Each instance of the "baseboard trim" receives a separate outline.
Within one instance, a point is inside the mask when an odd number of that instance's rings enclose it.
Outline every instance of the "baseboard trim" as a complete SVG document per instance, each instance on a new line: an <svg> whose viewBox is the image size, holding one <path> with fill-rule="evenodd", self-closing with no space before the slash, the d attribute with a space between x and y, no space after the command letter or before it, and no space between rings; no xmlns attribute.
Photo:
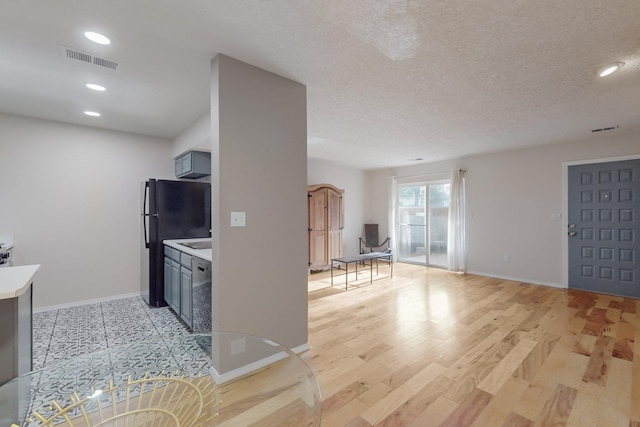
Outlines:
<svg viewBox="0 0 640 427"><path fill-rule="evenodd" d="M468 274L470 274L499 279L525 283L545 286L564 289L568 287L562 284L550 282L541 281L533 279L520 278L511 276L506 276L483 272L473 271L467 271Z"/></svg>
<svg viewBox="0 0 640 427"><path fill-rule="evenodd" d="M99 298L68 303L56 305L34 308L32 313L38 313L62 309L92 304L107 302L115 300L128 298L140 296L142 294L139 292L132 292L134 293L123 294L107 297Z"/></svg>
<svg viewBox="0 0 640 427"><path fill-rule="evenodd" d="M306 343L299 346L293 348L290 350L296 354L299 354L305 351L306 351L310 350L310 346L309 343Z"/></svg>
<svg viewBox="0 0 640 427"><path fill-rule="evenodd" d="M211 365L209 372L216 384L223 384L230 381L274 363L287 357L288 353L282 351L273 355L251 363L222 374L218 373L216 369ZM297 354L310 349L309 343L304 344L293 348L290 350L296 354Z"/></svg>

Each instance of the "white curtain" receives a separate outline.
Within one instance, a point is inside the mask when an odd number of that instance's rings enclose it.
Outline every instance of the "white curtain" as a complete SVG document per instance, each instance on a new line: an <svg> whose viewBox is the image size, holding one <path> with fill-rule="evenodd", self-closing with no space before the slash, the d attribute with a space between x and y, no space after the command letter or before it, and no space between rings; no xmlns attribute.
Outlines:
<svg viewBox="0 0 640 427"><path fill-rule="evenodd" d="M448 223L449 221L448 240L448 252L449 270L455 272L464 273L466 269L465 221L466 216L465 199L465 174L466 170L460 169L453 172L451 184L449 214Z"/></svg>
<svg viewBox="0 0 640 427"><path fill-rule="evenodd" d="M394 261L397 257L396 232L396 215L397 193L397 177L393 175L390 179L389 204L389 217L388 215L389 223L388 221L389 236L391 237L390 246L393 255Z"/></svg>

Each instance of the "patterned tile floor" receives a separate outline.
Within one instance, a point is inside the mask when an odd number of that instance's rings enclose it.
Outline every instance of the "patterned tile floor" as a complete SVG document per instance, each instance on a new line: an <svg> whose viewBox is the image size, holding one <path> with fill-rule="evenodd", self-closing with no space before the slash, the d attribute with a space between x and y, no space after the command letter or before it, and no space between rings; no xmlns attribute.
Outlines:
<svg viewBox="0 0 640 427"><path fill-rule="evenodd" d="M150 308L141 297L134 297L38 313L33 314L33 369L36 370L52 363L116 346L159 337L187 334L188 330L168 308Z"/></svg>
<svg viewBox="0 0 640 427"><path fill-rule="evenodd" d="M187 327L167 308L151 308L139 297L135 297L33 314L33 369L41 371L26 380L25 386L30 392L30 411L36 410L43 415L52 414L47 408L53 399L64 405L70 403L69 396L74 390L85 396L91 394L90 388L105 389L111 380L117 386L126 383L128 375L137 380L148 373L155 374L178 371L191 374L206 374L210 365L210 340L204 343L202 338L190 337Z"/></svg>

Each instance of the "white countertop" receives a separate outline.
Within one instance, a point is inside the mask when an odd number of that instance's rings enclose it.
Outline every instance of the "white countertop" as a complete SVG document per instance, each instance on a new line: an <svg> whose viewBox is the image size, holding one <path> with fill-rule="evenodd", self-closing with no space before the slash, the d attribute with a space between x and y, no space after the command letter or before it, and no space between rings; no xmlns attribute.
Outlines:
<svg viewBox="0 0 640 427"><path fill-rule="evenodd" d="M33 277L40 267L40 265L27 265L25 266L17 266L0 268L0 299L6 299L18 297L25 293L33 281Z"/></svg>
<svg viewBox="0 0 640 427"><path fill-rule="evenodd" d="M193 249L186 246L179 244L186 242L200 242L209 241L212 239L209 237L205 238L196 238L184 239L164 240L163 243L164 244L180 251L197 257L208 261L212 261L212 249Z"/></svg>

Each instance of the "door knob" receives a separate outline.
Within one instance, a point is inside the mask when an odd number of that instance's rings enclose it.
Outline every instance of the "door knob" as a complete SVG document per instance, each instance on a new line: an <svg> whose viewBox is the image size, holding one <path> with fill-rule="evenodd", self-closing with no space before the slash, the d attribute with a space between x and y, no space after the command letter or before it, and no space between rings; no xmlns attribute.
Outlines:
<svg viewBox="0 0 640 427"><path fill-rule="evenodd" d="M575 237L577 234L577 232L575 231L572 231L568 232L568 235L571 237Z"/></svg>
<svg viewBox="0 0 640 427"><path fill-rule="evenodd" d="M568 228L576 228L576 224L572 223L570 224L568 224Z"/></svg>

